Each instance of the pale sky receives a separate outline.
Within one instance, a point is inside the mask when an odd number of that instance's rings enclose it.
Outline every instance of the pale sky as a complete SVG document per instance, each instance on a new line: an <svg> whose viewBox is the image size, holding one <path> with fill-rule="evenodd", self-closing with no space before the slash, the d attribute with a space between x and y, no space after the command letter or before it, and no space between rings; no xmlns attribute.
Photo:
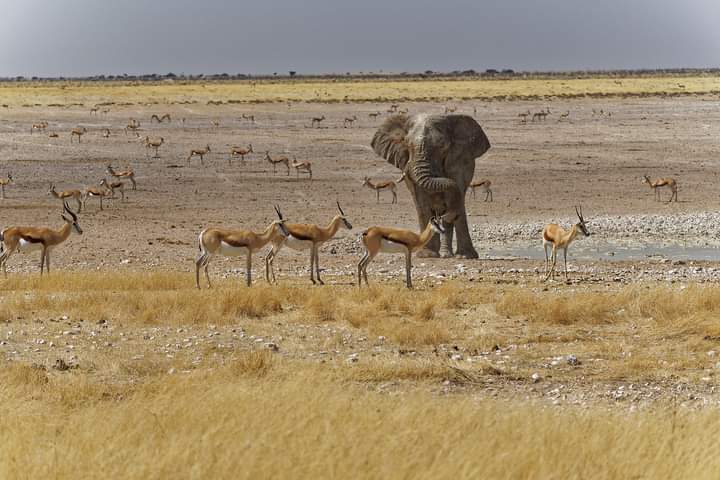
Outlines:
<svg viewBox="0 0 720 480"><path fill-rule="evenodd" d="M706 67L720 67L720 0L358 0L351 2L333 0L0 0L0 76L62 76L103 74L182 73L287 73L288 69L306 73L451 71L469 69L562 70Z"/></svg>

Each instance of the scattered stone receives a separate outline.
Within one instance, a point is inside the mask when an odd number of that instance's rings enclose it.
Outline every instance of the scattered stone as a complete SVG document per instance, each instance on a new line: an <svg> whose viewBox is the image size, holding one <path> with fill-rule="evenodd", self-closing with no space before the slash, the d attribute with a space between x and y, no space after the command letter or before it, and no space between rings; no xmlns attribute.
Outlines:
<svg viewBox="0 0 720 480"><path fill-rule="evenodd" d="M579 365L580 363L576 356L571 354L572 355L568 355L566 359L568 365L575 366Z"/></svg>
<svg viewBox="0 0 720 480"><path fill-rule="evenodd" d="M533 383L537 383L541 380L541 376L537 373L533 373L531 376Z"/></svg>

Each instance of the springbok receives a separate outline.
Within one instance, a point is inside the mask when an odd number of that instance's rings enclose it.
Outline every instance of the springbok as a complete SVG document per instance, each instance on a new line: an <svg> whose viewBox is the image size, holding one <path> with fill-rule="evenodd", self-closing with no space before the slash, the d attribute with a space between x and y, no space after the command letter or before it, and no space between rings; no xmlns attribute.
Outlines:
<svg viewBox="0 0 720 480"><path fill-rule="evenodd" d="M550 276L554 279L557 256L557 250L562 248L564 255L564 269L566 282L568 281L567 264L567 250L570 245L575 239L579 235L586 237L590 236L582 212L582 208L574 207L579 220L568 232L556 224L549 224L545 226L542 232L543 246L545 254L545 276L543 281L547 281ZM552 258L552 265L548 256L548 247L552 246L551 260Z"/></svg>
<svg viewBox="0 0 720 480"><path fill-rule="evenodd" d="M0 178L0 199L5 199L5 186L10 184L13 182L13 178L11 174L9 173L8 173L6 178Z"/></svg>
<svg viewBox="0 0 720 480"><path fill-rule="evenodd" d="M380 201L380 191L386 189L390 191L392 195L392 199L391 204L397 204L397 194L396 185L400 183L403 179L405 175L403 174L398 180L394 181L387 181L375 183L372 182L369 177L364 177L364 182L363 180L362 186L366 186L371 189L375 190L376 193L377 203L381 202Z"/></svg>
<svg viewBox="0 0 720 480"><path fill-rule="evenodd" d="M354 115L351 117L345 117L344 120L344 128L348 128L348 126L352 127L355 121L357 121L357 117L358 116Z"/></svg>
<svg viewBox="0 0 720 480"><path fill-rule="evenodd" d="M319 247L334 237L341 226L351 231L352 227L337 201L338 213L325 228L312 224L284 224L289 234L285 235L278 234L271 240L272 248L266 257L266 280L270 283L274 283L276 279L273 268L274 258L285 245L294 250L302 251L310 249L310 278L313 284L319 283L324 284L320 276L319 257Z"/></svg>
<svg viewBox="0 0 720 480"><path fill-rule="evenodd" d="M159 158L159 152L158 154L159 148L164 144L164 140L163 136L158 139L153 139L151 140L149 136L146 136L145 141L146 150L150 149L150 148L154 149L155 153L153 158Z"/></svg>
<svg viewBox="0 0 720 480"><path fill-rule="evenodd" d="M243 163L245 162L245 156L253 152L254 154L252 144L248 144L247 148L238 147L236 146L232 146L230 151L229 164L234 156L240 156Z"/></svg>
<svg viewBox="0 0 720 480"><path fill-rule="evenodd" d="M204 165L204 156L211 152L211 148L210 147L208 143L204 149L191 149L190 153L187 158L187 160L188 164L189 164L192 157L195 156L199 156L201 164Z"/></svg>
<svg viewBox="0 0 720 480"><path fill-rule="evenodd" d="M672 192L669 201L671 203L674 197L676 203L677 201L677 183L675 179L671 178L665 178L652 181L648 175L644 175L643 178L642 183L646 183L654 190L655 196L655 201L660 201L660 187L664 187L667 186Z"/></svg>
<svg viewBox="0 0 720 480"><path fill-rule="evenodd" d="M317 126L317 128L319 128L322 121L325 120L325 116L323 115L320 117L313 117L311 123L311 127L313 127Z"/></svg>
<svg viewBox="0 0 720 480"><path fill-rule="evenodd" d="M110 175L118 179L128 179L132 184L132 190L136 190L136 182L134 178L134 170L130 169L124 171L116 172L109 163L106 168L106 172Z"/></svg>
<svg viewBox="0 0 720 480"><path fill-rule="evenodd" d="M50 274L50 253L52 249L66 240L73 230L78 234L82 234L82 230L78 224L76 215L64 201L62 218L66 223L58 230L54 230L44 227L10 227L0 231L0 265L2 265L4 275L7 277L6 265L9 258L15 251L24 252L41 250L40 267L40 273L42 277L44 266ZM66 217L66 212L71 218Z"/></svg>
<svg viewBox="0 0 720 480"><path fill-rule="evenodd" d="M211 285L208 270L208 266L212 255L233 256L246 255L246 285L251 286L252 254L265 246L277 235L287 236L288 232L285 226L285 221L279 208L275 205L275 210L279 219L272 222L263 233L258 233L248 230L234 230L214 228L204 229L199 236L199 247L200 253L196 260L196 287L200 289L200 268L204 269L209 289Z"/></svg>
<svg viewBox="0 0 720 480"><path fill-rule="evenodd" d="M442 224L441 216L434 215L422 232L418 234L410 230L386 227L370 227L362 233L361 240L366 250L358 265L358 286L361 286L363 277L369 286L366 269L368 265L378 253L404 254L406 259L406 288L412 288L411 270L412 266L412 254L425 246L433 237L437 233L444 233L445 229Z"/></svg>
<svg viewBox="0 0 720 480"><path fill-rule="evenodd" d="M312 180L312 173L311 162L306 161L304 162L297 162L294 158L291 166L296 169L296 178L299 179L300 172L307 173L309 176L309 180Z"/></svg>
<svg viewBox="0 0 720 480"><path fill-rule="evenodd" d="M77 203L78 208L77 212L80 213L82 209L82 191L75 189L58 192L55 189L55 185L51 184L50 188L47 194L52 196L66 203L69 198L74 199Z"/></svg>
<svg viewBox="0 0 720 480"><path fill-rule="evenodd" d="M40 131L44 131L48 126L48 124L45 120L35 124L32 124L31 129L31 134L36 130Z"/></svg>
<svg viewBox="0 0 720 480"><path fill-rule="evenodd" d="M492 182L488 179L484 179L470 183L470 187L472 191L472 196L474 200L476 197L476 188L482 188L483 192L485 193L485 197L484 201L487 202L489 197L489 201L492 202L493 200L493 194L491 188L490 189Z"/></svg>
<svg viewBox="0 0 720 480"><path fill-rule="evenodd" d="M78 138L78 143L82 142L81 141L81 136L87 132L87 131L86 127L78 127L71 130L71 142L72 144L72 140L76 135Z"/></svg>
<svg viewBox="0 0 720 480"><path fill-rule="evenodd" d="M116 193L115 195L116 190L120 192L121 196L121 202L124 202L125 200L124 188L125 186L124 182L118 181L113 182L109 182L104 177L99 184L109 190L110 193L108 197L112 199L116 198Z"/></svg>
<svg viewBox="0 0 720 480"><path fill-rule="evenodd" d="M276 174L276 169L278 164L284 164L287 169L287 175L290 176L290 162L288 157L284 156L278 157L274 159L269 155L269 151L266 151L265 160L272 164L273 168L273 173Z"/></svg>
<svg viewBox="0 0 720 480"><path fill-rule="evenodd" d="M104 184L104 178L100 183L100 187L96 187L92 186L85 188L82 195L82 201L83 209L87 210L86 209L86 203L89 198L99 198L100 202L100 210L103 211L103 198L109 197L111 193L109 189L108 190Z"/></svg>

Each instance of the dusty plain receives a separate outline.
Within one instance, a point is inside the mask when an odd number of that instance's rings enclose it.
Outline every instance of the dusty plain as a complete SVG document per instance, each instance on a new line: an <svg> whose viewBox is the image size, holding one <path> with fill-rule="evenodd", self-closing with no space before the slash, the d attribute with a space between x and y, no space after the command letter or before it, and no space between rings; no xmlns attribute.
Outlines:
<svg viewBox="0 0 720 480"><path fill-rule="evenodd" d="M127 201L108 201L103 212L93 198L79 217L85 234L72 237L53 253L51 277L38 279L38 254L12 256L0 290L1 412L6 421L0 436L2 477L91 477L99 471L116 478L305 476L439 478L479 476L548 478L709 477L717 470L716 434L720 359L720 304L718 240L720 104L718 78L662 78L638 84L636 79L566 80L567 95L559 83L410 82L400 85L363 82L154 85L124 86L3 84L0 91L0 157L0 178L10 172L15 179L0 202L0 225L60 225L61 203L47 194L51 182L60 190L94 185L104 177L107 164L136 171L137 191L126 188ZM418 227L409 193L400 185L398 205L361 185L363 177L394 179L399 173L370 150L370 139L392 103L412 113L443 113L447 106L475 117L489 136L493 148L476 162L476 178L492 179L494 202L468 196L468 211L480 260L415 259L413 292L402 288L403 259L382 256L368 268L373 287L358 291L354 274L360 254L357 235L371 225ZM194 289L194 261L199 230L210 225L263 229L273 218L276 203L290 221L328 223L339 200L355 228L341 233L320 250L325 286L310 285L306 255L283 249L276 261L279 285L265 284L263 255L254 257L254 286L244 288L244 261L218 258L210 265L217 289ZM575 205L583 205L592 236L570 248L570 282L541 282L543 255L538 233L545 222L571 223ZM679 203L654 202L651 190L640 182L643 175L678 179ZM270 167L263 152L313 162L313 181ZM134 134L123 130L131 117L141 121L140 136L165 139L157 159ZM518 114L550 108L546 121L522 122ZM245 161L228 158L231 145L254 148ZM211 145L204 167L188 151ZM71 128L86 126L81 143L69 140ZM172 123L150 123L151 114L171 114ZM30 125L47 120L47 131L31 133ZM318 128L311 128L311 118L325 115ZM358 118L346 129L344 118Z"/></svg>

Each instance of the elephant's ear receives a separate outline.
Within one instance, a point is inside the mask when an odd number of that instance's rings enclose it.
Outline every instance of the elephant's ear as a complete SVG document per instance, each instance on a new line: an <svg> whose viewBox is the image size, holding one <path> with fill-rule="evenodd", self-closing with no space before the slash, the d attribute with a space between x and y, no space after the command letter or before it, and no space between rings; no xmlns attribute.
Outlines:
<svg viewBox="0 0 720 480"><path fill-rule="evenodd" d="M409 146L406 141L406 136L410 128L411 121L409 117L405 115L394 115L385 120L375 134L372 140L371 145L376 154L386 159L388 163L395 165L399 169L404 170L405 166L408 162L410 153Z"/></svg>

